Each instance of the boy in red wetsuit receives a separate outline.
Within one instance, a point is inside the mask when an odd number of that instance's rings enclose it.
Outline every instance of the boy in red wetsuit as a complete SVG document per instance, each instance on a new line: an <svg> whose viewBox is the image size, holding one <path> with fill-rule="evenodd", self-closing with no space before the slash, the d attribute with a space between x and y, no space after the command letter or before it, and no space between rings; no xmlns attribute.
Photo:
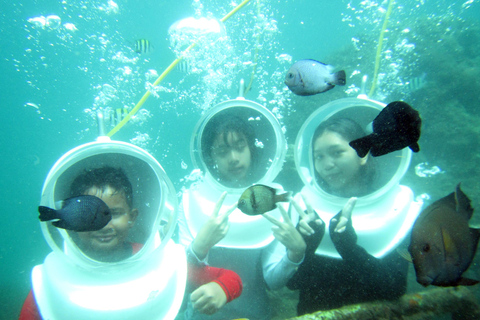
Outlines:
<svg viewBox="0 0 480 320"><path fill-rule="evenodd" d="M85 254L94 259L103 262L114 262L123 260L135 254L142 248L143 244L127 242L127 238L129 231L134 224L139 212L133 206L133 196L132 187L123 170L109 166L86 171L75 179L71 186L71 196L84 195L91 195L96 196L104 201L111 211L112 218L106 226L99 231L77 232L68 231L76 244ZM201 313L212 314L219 310L225 304L240 296L242 289L242 283L240 277L233 271L205 266L188 265L188 279L193 290L191 298L195 302L195 306ZM32 291L30 291L22 308L19 320L41 319Z"/></svg>

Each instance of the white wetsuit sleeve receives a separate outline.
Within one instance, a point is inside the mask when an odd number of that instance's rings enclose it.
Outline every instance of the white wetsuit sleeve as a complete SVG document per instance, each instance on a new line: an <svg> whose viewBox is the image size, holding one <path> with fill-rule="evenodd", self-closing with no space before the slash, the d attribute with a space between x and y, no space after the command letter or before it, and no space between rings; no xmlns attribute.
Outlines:
<svg viewBox="0 0 480 320"><path fill-rule="evenodd" d="M286 249L279 241L275 240L266 248L265 247L262 257L263 274L265 281L270 289L275 290L282 288L295 273L300 265L303 261L303 258L298 264L293 262L288 258Z"/></svg>
<svg viewBox="0 0 480 320"><path fill-rule="evenodd" d="M193 240L193 236L191 233L186 220L184 209L183 202L180 202L178 213L179 240L180 244L184 246L186 250L187 258L188 263L201 264L207 264L208 253L204 260L200 260L193 250L192 247Z"/></svg>

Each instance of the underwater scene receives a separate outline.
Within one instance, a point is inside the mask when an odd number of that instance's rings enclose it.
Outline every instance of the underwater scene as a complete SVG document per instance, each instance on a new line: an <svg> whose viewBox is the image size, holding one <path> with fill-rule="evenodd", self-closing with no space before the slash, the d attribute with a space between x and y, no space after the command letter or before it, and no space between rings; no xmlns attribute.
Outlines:
<svg viewBox="0 0 480 320"><path fill-rule="evenodd" d="M188 0L165 1L155 0L20 0L2 2L0 25L2 43L0 50L2 131L1 184L3 208L0 256L0 319L17 319L25 299L31 288L31 272L51 251L40 229L38 208L45 178L56 161L69 150L99 137L97 114L104 115L106 131L112 139L130 143L149 152L164 168L179 197L201 175L195 164L191 141L194 127L205 112L221 102L243 96L264 106L277 118L289 145L283 166L275 180L287 191L299 192L304 184L298 175L293 152L299 130L312 113L325 104L338 99L364 97L386 104L402 100L419 112L421 119L420 151L412 154L411 162L400 183L411 188L417 201L423 203L423 209L455 191L460 182L462 192L456 191L452 206L460 208L463 192L470 200L474 213L468 223L471 228L480 228L480 24L480 0L379 0L252 0L248 1ZM316 60L330 72L345 70L344 83L305 96L286 86L286 76L293 64L304 59ZM289 319L297 316L298 292L283 288L268 291L272 319ZM435 286L424 287L417 283L414 266L409 266L406 307L431 306L442 299L423 298L423 292L440 288ZM456 293L478 307L480 291L474 284ZM480 281L480 256L476 255L463 277ZM445 308L444 316L425 312L423 319L451 319L451 309ZM476 319L480 311L472 307L471 314L455 313L455 319ZM195 23L183 29L179 22L188 18ZM357 314L341 319L370 319ZM317 319L336 319L331 315Z"/></svg>

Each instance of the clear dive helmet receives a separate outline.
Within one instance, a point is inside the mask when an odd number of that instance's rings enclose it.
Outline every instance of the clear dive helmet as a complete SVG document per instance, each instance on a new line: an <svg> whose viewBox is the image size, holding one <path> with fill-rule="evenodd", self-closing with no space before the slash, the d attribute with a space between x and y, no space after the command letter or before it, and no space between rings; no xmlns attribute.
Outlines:
<svg viewBox="0 0 480 320"><path fill-rule="evenodd" d="M366 134L371 134L371 123L385 106L385 104L371 100L352 98L346 98L333 101L317 109L305 122L298 134L295 146L295 162L301 178L307 187L324 196L330 202L343 202L343 198L334 195L325 190L318 181L315 172L313 157L313 136L318 126L325 121L337 118L345 118L353 120L363 128ZM410 163L411 157L411 152L409 148L405 148L380 157L373 158L369 157L368 161L373 161L376 169L375 179L372 183L376 186L370 193L360 198L357 205L374 201L396 185L406 172Z"/></svg>
<svg viewBox="0 0 480 320"><path fill-rule="evenodd" d="M282 129L277 119L268 109L255 102L241 98L223 102L208 110L196 125L191 141L191 155L195 166L207 174L205 178L217 189L231 193L241 193L244 189L252 184L263 184L272 182L281 170L286 152L286 144ZM235 131L242 133L250 150L251 156L251 165L242 181L226 177L231 172L233 177L235 171L234 167L231 171L223 171L219 164L219 158L222 152L228 152L236 146L227 146L226 150L216 148L214 144L221 134ZM233 124L234 128L224 127L227 122Z"/></svg>
<svg viewBox="0 0 480 320"><path fill-rule="evenodd" d="M358 198L352 217L353 225L358 237L358 244L363 247L371 254L376 257L382 257L396 247L408 233L420 210L421 204L414 201L411 189L398 183L404 175L410 163L412 153L410 149L405 148L379 157L371 157L369 154L367 159L374 168L375 173L370 181L371 187L369 191ZM301 192L326 224L326 234L317 250L317 254L340 258L328 234L329 220L342 209L348 199L329 190L321 180L315 169L313 150L313 138L316 130L321 123L334 119L345 118L353 120L363 128L366 134L371 134L371 124L375 118L386 105L373 100L353 98L346 98L333 101L320 107L305 121L298 134L295 146L294 155L297 170L305 185Z"/></svg>
<svg viewBox="0 0 480 320"><path fill-rule="evenodd" d="M51 221L41 222L42 231L53 252L48 255L43 264L32 269L32 287L41 316L46 319L119 319L174 319L182 303L186 282L186 258L184 248L170 240L176 225L178 204L174 188L162 167L152 156L142 149L128 143L113 141L102 135L98 141L81 145L69 151L58 160L49 172L43 188L41 205L58 210L62 208L62 202L72 196L72 184L79 176L88 188L92 173L102 177L105 168L113 169L116 173L113 181L128 180L131 186L131 194L123 189L124 182L108 184L116 192L107 193L132 198L129 206L139 214L131 215L127 209L114 223L115 215L102 230L79 232L55 227ZM112 246L112 239L117 239L120 245ZM120 243L119 233L125 236ZM118 175L118 170L124 174L123 178ZM98 186L94 186L99 190L108 190ZM117 209L110 202L110 209ZM129 217L129 223L121 217ZM101 197L108 192L101 191ZM103 234L108 229L109 235Z"/></svg>
<svg viewBox="0 0 480 320"><path fill-rule="evenodd" d="M117 265L127 265L135 262L155 250L161 250L171 237L175 226L177 202L174 188L163 169L154 158L142 149L130 144L116 141L99 141L85 144L73 149L60 158L48 174L43 189L41 205L59 210L62 202L72 196L70 188L75 178L89 171L107 167L118 169L124 172L132 187L132 209L138 210L138 215L128 232L127 242L141 244L142 248L136 253L128 257L117 259L103 259L102 254L93 254L88 249L80 249L78 233L53 226L51 221L41 223L42 230L48 243L54 251L87 268L110 267ZM91 231L92 236L96 236L95 231Z"/></svg>
<svg viewBox="0 0 480 320"><path fill-rule="evenodd" d="M219 104L208 110L199 121L194 130L190 145L192 159L195 167L204 173L203 180L193 183L182 199L183 206L188 226L194 237L211 215L217 201L224 191L228 193L223 203L224 207L232 205L237 202L241 194L252 184L265 184L279 189L283 187L272 183L282 168L286 152L286 143L282 129L277 119L268 109L255 102L243 99L241 90L239 98L226 101ZM226 236L217 245L222 247L241 248L258 248L266 246L274 239L271 230L271 223L261 216L249 216L236 209L229 217L230 228ZM247 162L225 162L223 158L228 158L229 154L239 152L245 155L246 148L250 156ZM276 218L281 219L277 209L271 212ZM233 141L228 139L230 133L235 133Z"/></svg>

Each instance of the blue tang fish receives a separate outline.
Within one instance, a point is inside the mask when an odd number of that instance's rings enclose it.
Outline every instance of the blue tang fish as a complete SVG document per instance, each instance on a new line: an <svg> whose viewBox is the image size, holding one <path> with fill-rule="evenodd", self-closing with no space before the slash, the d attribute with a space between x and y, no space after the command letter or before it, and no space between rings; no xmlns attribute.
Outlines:
<svg viewBox="0 0 480 320"><path fill-rule="evenodd" d="M58 210L43 206L38 207L40 221L58 220L51 223L56 227L78 232L95 231L99 230L105 227L111 219L112 217L110 210L103 200L95 196L87 195L83 195L64 200L63 203L62 209Z"/></svg>
<svg viewBox="0 0 480 320"><path fill-rule="evenodd" d="M285 77L285 83L291 91L297 95L304 96L314 95L320 93L325 92L331 89L336 85L342 86L346 84L346 75L344 69L335 73L332 73L333 67L324 63L310 59L304 59L306 60L301 60L292 65Z"/></svg>

